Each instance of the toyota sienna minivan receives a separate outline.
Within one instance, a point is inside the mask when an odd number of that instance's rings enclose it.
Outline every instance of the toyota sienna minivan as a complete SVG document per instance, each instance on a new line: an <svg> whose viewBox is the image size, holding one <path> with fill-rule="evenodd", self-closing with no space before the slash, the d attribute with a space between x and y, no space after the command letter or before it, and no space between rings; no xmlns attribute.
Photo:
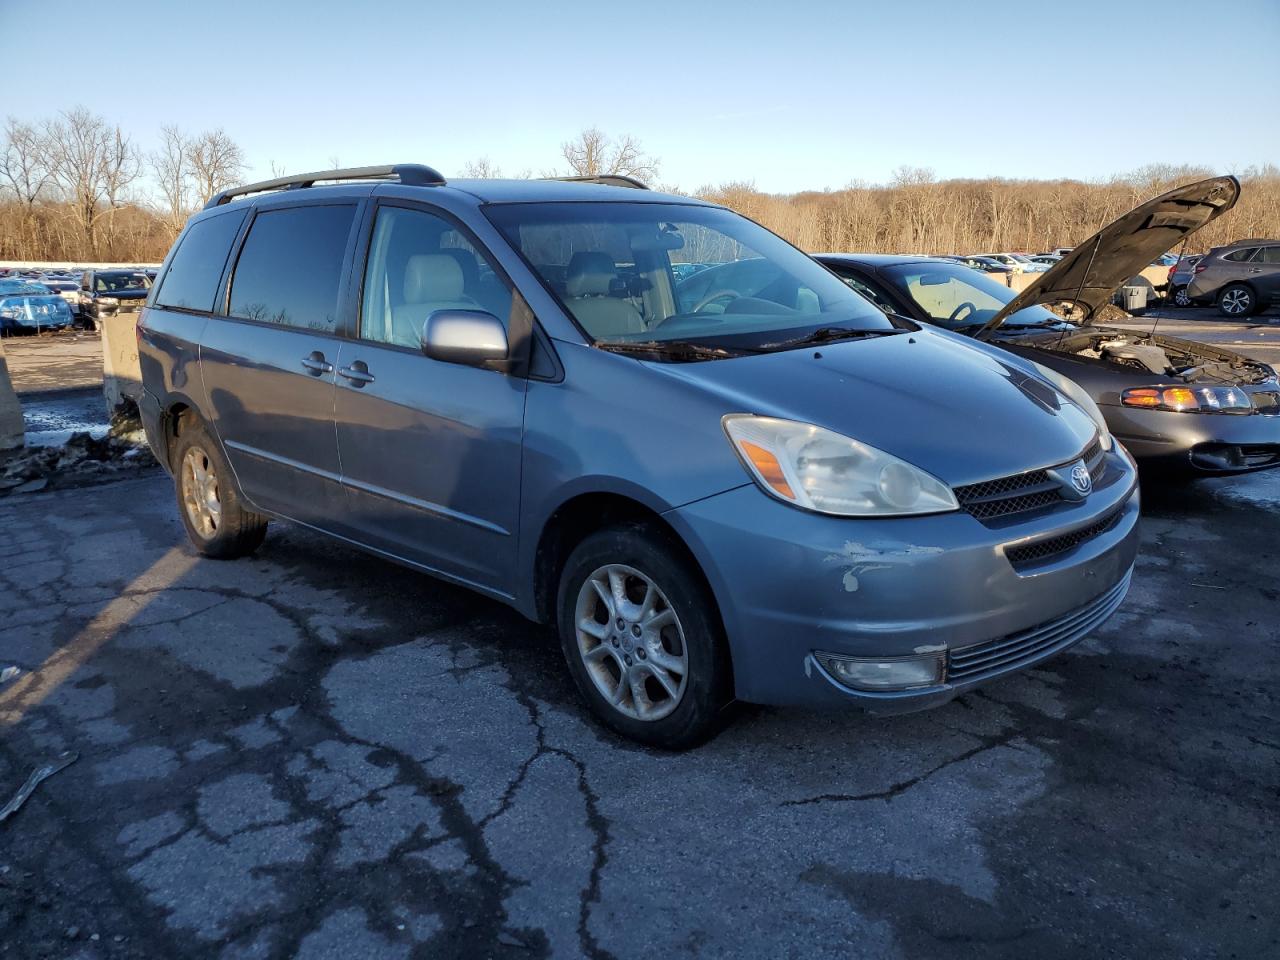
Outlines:
<svg viewBox="0 0 1280 960"><path fill-rule="evenodd" d="M1056 373L1001 349L883 312L803 253L753 222L714 204L651 192L619 177L577 181L450 181L426 166L402 165L285 177L220 193L189 223L166 260L137 327L145 392L140 406L151 448L174 477L178 508L194 546L207 557L234 558L256 550L271 518L288 520L508 603L533 620L556 624L571 674L592 711L613 730L644 743L679 749L709 736L732 700L784 705L850 704L890 713L937 705L980 683L1035 664L1073 645L1104 621L1124 599L1136 554L1136 470L1086 393ZM680 292L680 264L741 264L695 297Z"/></svg>

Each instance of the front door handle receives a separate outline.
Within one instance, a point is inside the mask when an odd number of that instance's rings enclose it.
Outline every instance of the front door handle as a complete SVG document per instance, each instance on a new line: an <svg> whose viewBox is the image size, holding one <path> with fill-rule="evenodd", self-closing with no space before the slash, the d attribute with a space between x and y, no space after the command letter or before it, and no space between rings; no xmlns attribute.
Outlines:
<svg viewBox="0 0 1280 960"><path fill-rule="evenodd" d="M361 388L366 384L374 382L375 378L369 372L365 362L357 360L348 367L338 368L338 374L349 381L353 387Z"/></svg>
<svg viewBox="0 0 1280 960"><path fill-rule="evenodd" d="M306 357L302 359L301 363L304 369L308 370L312 375L317 376L333 372L334 368L331 364L327 362L323 354L319 351L314 351Z"/></svg>

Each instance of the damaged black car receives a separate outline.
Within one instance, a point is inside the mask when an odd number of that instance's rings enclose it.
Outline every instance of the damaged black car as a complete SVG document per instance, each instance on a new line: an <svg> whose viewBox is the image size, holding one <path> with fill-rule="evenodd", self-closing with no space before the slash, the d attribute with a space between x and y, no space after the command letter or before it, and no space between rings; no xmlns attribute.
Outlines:
<svg viewBox="0 0 1280 960"><path fill-rule="evenodd" d="M1158 317L1146 316L1153 328L1142 332L1104 326L1107 319L1132 323L1134 319L1109 303L1115 290L1159 254L1171 249L1234 205L1241 189L1235 177L1220 177L1178 188L1135 208L1074 249L1021 294L957 263L929 257L862 254L819 254L816 258L881 309L997 344L1073 379L1097 401L1112 432L1143 465L1199 475L1232 474L1280 466L1280 382L1271 366L1215 346L1158 334Z"/></svg>

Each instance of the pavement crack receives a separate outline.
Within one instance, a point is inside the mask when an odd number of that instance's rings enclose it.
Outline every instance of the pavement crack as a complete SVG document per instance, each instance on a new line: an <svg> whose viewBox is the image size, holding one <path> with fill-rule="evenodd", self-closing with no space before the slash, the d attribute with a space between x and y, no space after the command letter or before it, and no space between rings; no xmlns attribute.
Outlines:
<svg viewBox="0 0 1280 960"><path fill-rule="evenodd" d="M966 761L982 753L998 747L1008 745L1008 741L1004 738L993 741L986 741L931 768L917 775L895 783L883 790L856 794L824 794L805 798L782 801L778 806L803 806L829 802L857 802L877 800L890 801L947 768Z"/></svg>

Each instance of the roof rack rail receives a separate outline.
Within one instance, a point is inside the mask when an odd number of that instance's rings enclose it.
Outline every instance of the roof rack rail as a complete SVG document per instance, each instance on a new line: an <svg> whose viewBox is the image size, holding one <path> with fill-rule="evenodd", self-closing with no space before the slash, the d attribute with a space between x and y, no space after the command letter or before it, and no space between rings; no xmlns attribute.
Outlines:
<svg viewBox="0 0 1280 960"><path fill-rule="evenodd" d="M638 179L629 176L613 174L609 175L587 176L566 176L543 178L549 180L567 182L581 182L646 190L650 189L647 185Z"/></svg>
<svg viewBox="0 0 1280 960"><path fill-rule="evenodd" d="M441 174L431 167L419 164L398 164L394 165L338 169L287 176L253 183L221 191L207 202L205 209L222 205L237 197L249 194L278 190L308 188L321 181L339 181L385 179L397 178L401 184L415 186L440 186L447 182Z"/></svg>

